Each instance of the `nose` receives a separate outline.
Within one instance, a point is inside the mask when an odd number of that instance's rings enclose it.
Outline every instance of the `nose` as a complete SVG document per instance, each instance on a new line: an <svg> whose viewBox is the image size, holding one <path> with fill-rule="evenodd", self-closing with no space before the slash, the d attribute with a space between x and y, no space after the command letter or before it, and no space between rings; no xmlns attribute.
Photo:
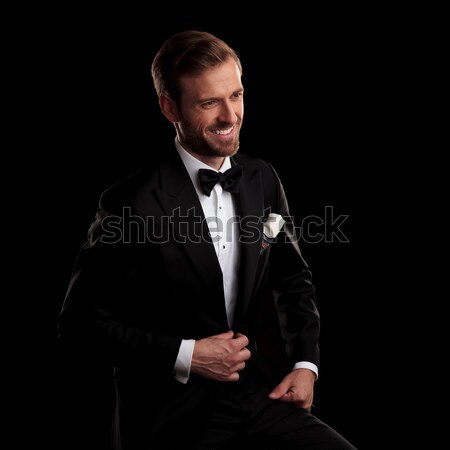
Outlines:
<svg viewBox="0 0 450 450"><path fill-rule="evenodd" d="M224 101L221 105L221 107L218 119L221 123L224 123L232 125L236 122L237 116L234 109L232 104L230 102Z"/></svg>

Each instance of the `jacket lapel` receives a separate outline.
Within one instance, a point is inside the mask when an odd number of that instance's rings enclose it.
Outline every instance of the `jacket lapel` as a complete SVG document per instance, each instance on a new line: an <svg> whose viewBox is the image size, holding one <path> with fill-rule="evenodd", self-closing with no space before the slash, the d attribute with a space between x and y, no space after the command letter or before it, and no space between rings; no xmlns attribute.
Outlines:
<svg viewBox="0 0 450 450"><path fill-rule="evenodd" d="M205 289L210 289L216 294L220 293L223 300L223 285L221 269L209 234L209 230L197 194L188 174L176 150L172 144L167 160L160 165L160 189L156 189L154 193L164 212L170 219L172 235L180 244L199 276L205 284Z"/></svg>
<svg viewBox="0 0 450 450"><path fill-rule="evenodd" d="M245 313L252 293L258 261L259 260L262 236L262 219L264 207L264 200L263 189L259 170L252 170L242 164L243 170L243 174L237 199L237 205L238 213L241 218L240 236L241 244L241 264L238 301L235 316L235 322L236 326ZM240 164L240 157L233 158L233 162Z"/></svg>

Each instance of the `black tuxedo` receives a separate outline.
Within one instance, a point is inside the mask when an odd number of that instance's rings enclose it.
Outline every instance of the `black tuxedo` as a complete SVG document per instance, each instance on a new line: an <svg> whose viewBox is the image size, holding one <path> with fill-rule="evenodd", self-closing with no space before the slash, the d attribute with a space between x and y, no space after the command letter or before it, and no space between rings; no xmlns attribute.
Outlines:
<svg viewBox="0 0 450 450"><path fill-rule="evenodd" d="M128 443L124 449L146 448L152 440L174 442L181 436L183 442L195 437L209 416L223 388L223 383L209 381L193 375L185 386L172 377L181 339L197 339L225 332L229 329L225 308L221 269L211 240L198 197L180 157L173 145L164 154L141 171L116 184L102 195L97 216L89 231L89 239L80 252L60 318L60 335L63 343L72 347L83 348L113 365L117 397L114 440L117 449L120 441ZM273 168L264 161L238 154L232 158L232 164L239 164L243 170L239 192L236 196L237 211L241 221L241 259L238 297L233 330L247 335L251 342L252 357L246 369L247 376L264 382L264 362L255 350L254 339L257 333L254 316L264 286L268 283L273 287L281 332L290 364L300 361L319 363L318 339L319 322L309 270L299 251L283 188ZM265 251L261 252L262 222L269 211L283 215L287 221L277 240Z"/></svg>

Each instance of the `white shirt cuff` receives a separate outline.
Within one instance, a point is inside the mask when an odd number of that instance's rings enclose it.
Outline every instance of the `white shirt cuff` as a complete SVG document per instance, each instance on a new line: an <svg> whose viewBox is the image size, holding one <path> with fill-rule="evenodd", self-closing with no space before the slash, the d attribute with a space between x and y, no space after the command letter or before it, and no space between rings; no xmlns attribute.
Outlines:
<svg viewBox="0 0 450 450"><path fill-rule="evenodd" d="M305 368L310 370L315 373L316 377L316 381L318 377L318 367L313 363L305 361L300 361L302 362L297 362L294 366L294 370L296 369Z"/></svg>
<svg viewBox="0 0 450 450"><path fill-rule="evenodd" d="M192 359L193 352L195 344L195 340L182 340L174 367L175 374L174 378L181 383L186 384L189 378Z"/></svg>

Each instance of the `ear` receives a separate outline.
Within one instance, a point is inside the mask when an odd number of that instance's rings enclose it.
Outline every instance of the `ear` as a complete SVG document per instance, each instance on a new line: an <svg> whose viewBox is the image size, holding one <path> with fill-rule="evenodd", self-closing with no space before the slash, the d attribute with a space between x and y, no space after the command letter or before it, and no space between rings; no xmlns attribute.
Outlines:
<svg viewBox="0 0 450 450"><path fill-rule="evenodd" d="M172 98L165 94L161 94L159 98L159 104L161 109L163 113L170 122L175 123L179 121L179 118L178 111L176 103Z"/></svg>

